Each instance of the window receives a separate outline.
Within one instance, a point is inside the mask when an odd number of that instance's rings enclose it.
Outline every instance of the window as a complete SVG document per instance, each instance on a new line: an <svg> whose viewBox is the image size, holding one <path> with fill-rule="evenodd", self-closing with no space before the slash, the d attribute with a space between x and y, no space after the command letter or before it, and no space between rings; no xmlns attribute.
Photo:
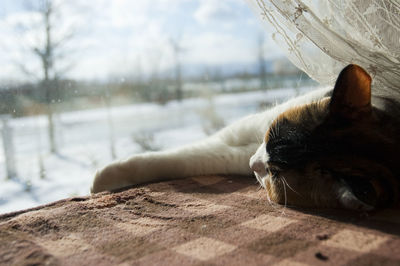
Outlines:
<svg viewBox="0 0 400 266"><path fill-rule="evenodd" d="M95 0L91 1L53 0L3 0L0 12L0 30L3 36L0 49L1 67L0 79L1 123L0 166L0 213L31 207L70 196L87 195L96 169L116 159L147 151L155 151L178 146L206 137L230 122L311 88L317 84L286 60L276 44L268 36L258 19L242 0L153 0L117 1Z"/></svg>

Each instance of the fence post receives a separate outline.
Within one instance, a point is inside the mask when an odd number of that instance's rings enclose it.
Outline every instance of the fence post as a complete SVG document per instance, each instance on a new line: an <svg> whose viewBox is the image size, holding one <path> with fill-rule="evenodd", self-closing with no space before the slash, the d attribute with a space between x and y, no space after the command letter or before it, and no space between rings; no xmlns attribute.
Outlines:
<svg viewBox="0 0 400 266"><path fill-rule="evenodd" d="M2 128L1 132L2 132L3 147L5 159L6 169L6 175L7 179L11 179L17 177L17 173L15 163L15 156L13 140L13 136L12 129L9 125L8 123L11 117L11 115L1 115L0 118L2 122Z"/></svg>

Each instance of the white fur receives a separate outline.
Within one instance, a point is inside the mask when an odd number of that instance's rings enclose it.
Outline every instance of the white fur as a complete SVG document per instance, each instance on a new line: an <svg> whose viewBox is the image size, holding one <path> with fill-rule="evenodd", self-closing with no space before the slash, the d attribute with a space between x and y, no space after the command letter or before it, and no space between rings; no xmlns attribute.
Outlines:
<svg viewBox="0 0 400 266"><path fill-rule="evenodd" d="M260 184L265 188L265 180L268 176L267 170L267 165L266 165L269 158L268 154L266 151L266 144L264 140L263 142L258 148L255 153L251 156L249 163L250 168L251 168Z"/></svg>
<svg viewBox="0 0 400 266"><path fill-rule="evenodd" d="M261 158L265 148L259 147L263 141L264 135L274 119L281 113L294 106L312 102L320 99L330 90L327 88L316 90L305 95L295 98L261 113L248 116L230 125L203 141L184 146L180 148L159 152L147 153L136 155L124 161L118 161L111 164L96 173L95 179L92 188L92 192L98 192L106 190L111 190L131 185L162 180L181 178L214 174L252 175L252 171L248 164L251 157L259 148L259 152L252 158L253 164L257 162L266 162L265 158Z"/></svg>

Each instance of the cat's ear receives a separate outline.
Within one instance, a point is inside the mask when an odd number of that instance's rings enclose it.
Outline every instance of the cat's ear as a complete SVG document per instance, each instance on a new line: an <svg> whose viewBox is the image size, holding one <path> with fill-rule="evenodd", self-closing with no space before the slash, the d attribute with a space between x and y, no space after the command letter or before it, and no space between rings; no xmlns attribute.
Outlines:
<svg viewBox="0 0 400 266"><path fill-rule="evenodd" d="M349 65L342 70L337 79L333 92L329 108L330 114L336 117L338 116L342 118L351 119L356 119L361 116L370 114L371 108L371 82L372 80L370 76L364 69L357 65Z"/></svg>

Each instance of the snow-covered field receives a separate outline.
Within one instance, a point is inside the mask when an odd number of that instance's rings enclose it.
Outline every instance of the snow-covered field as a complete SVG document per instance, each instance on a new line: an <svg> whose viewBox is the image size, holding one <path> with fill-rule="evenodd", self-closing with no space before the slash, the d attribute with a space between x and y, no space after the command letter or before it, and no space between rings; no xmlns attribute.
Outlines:
<svg viewBox="0 0 400 266"><path fill-rule="evenodd" d="M214 108L217 115L227 124L244 116L258 111L261 104L267 102L272 103L281 102L297 93L294 89L281 89L264 92L254 92L235 94L227 94L214 97L211 101L206 99L187 99L180 103L171 102L164 106L149 103L126 106L115 107L110 110L101 109L64 113L57 115L56 131L59 150L58 154L49 154L46 126L46 118L43 116L14 119L9 122L13 135L17 173L17 178L6 180L5 158L3 154L3 147L0 143L0 213L8 212L35 206L68 197L82 195L88 195L94 172L98 168L112 161L110 135L114 138L114 145L117 158L123 158L143 151L140 142L153 148L164 149L180 146L206 137L204 127L207 123L206 113ZM312 88L300 88L301 93ZM112 122L112 130L109 123L110 117Z"/></svg>

